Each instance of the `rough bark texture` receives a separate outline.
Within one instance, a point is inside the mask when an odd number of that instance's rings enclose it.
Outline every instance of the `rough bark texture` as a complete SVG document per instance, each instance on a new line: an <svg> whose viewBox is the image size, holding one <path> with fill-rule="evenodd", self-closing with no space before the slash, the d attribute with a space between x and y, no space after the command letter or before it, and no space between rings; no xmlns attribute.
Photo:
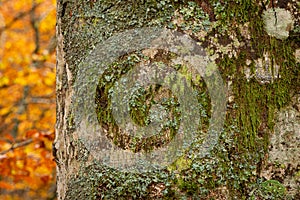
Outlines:
<svg viewBox="0 0 300 200"><path fill-rule="evenodd" d="M208 0L180 1L164 0L160 1L142 0L117 1L113 0L82 0L74 1L58 0L57 5L57 110L56 138L52 149L57 162L57 187L58 199L220 199L300 199L300 175L299 151L300 143L300 117L299 31L299 4L295 1L257 1L249 0L227 1ZM179 158L171 165L162 170L139 174L119 172L96 161L82 142L77 130L72 105L73 88L79 65L96 45L118 32L130 29L150 26L166 27L189 35L201 44L217 64L227 88L227 110L225 124L218 143L209 156L198 158L196 154L197 141L184 156ZM277 23L281 26L269 33L264 28L264 16L273 11L278 11L267 16L268 20L274 16L274 27ZM292 17L280 18L281 9ZM209 108L205 103L203 110L207 111L206 115L210 117ZM204 116L203 130L209 121ZM210 102L206 92L202 100ZM163 90L158 90L157 94L164 94ZM107 94L97 93L100 97ZM277 29L285 32L277 33ZM182 73L190 73L180 69ZM161 61L167 61L162 57ZM267 26L272 28L272 24Z"/></svg>

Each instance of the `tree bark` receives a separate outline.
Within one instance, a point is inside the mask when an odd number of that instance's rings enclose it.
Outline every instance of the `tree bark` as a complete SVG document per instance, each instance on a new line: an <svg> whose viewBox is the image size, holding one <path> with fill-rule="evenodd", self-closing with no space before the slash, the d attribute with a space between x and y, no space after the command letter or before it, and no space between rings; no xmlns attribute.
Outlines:
<svg viewBox="0 0 300 200"><path fill-rule="evenodd" d="M268 199L300 198L299 180L300 93L299 54L300 50L299 37L299 15L296 2L292 1L284 5L281 0L276 2L245 0L220 2L216 0L173 1L169 0L159 1L142 0L118 1L74 1L58 0L57 5L57 76L56 81L57 109L56 137L53 147L53 153L57 163L57 187L58 199L208 199L245 199L249 198ZM131 120L138 126L143 127L147 126L148 115L153 111L152 116L159 118L162 115L175 125L165 125L161 137L135 138L119 127L117 117L113 118L114 100L108 91L123 77L137 66L151 77L151 70L145 63L163 63L190 81L184 89L182 84L175 83L176 89L167 89L159 84L143 93L137 89L135 102L144 104L130 111ZM182 91L186 92L188 87L196 91L201 127L193 140L183 153L166 165L140 173L128 170L122 170L106 164L102 155L96 153L109 149L113 151L112 144L121 149L117 162L128 159L125 164L131 167L135 155L161 148L177 138L179 125L184 123L183 113L177 112L175 108L184 104L179 97ZM175 35L171 42L183 42L182 51L171 52L170 47L164 49L162 45L165 41L158 42L159 49L151 48L151 35L158 34L157 30L164 30ZM185 54L179 58L193 64L190 56L200 55L199 59L207 66L198 74L182 63L176 65L175 58L179 54ZM222 101L218 110L217 99L225 93L226 114L221 129L217 129L219 122L214 123L211 119L222 115ZM189 50L182 37L195 49L199 48L195 54L181 53ZM216 142L206 143L209 139L213 140L210 134L212 130L216 131ZM160 107L148 102L153 102L159 102L169 114L164 115ZM90 121L96 119L99 124L91 128ZM192 106L192 100L185 98L189 103L187 107ZM131 157L126 158L127 152L132 152ZM95 82L95 74L101 74ZM219 73L221 80L213 74ZM126 46L129 39L132 46ZM89 116L90 108L95 108ZM99 67L90 70L92 65ZM125 32L128 30L136 30L136 32ZM207 149L207 153L198 152ZM217 91L213 84L218 84ZM90 87L91 82L96 84Z"/></svg>

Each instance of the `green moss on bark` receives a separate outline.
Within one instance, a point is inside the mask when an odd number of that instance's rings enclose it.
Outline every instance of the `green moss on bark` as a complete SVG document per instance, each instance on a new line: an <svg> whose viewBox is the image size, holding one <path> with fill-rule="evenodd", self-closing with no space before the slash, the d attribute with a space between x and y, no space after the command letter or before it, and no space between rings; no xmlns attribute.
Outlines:
<svg viewBox="0 0 300 200"><path fill-rule="evenodd" d="M219 188L226 188L232 198L246 199L256 194L252 191L265 190L257 195L268 193L270 187L278 188L283 191L283 186L275 181L267 182L260 178L261 166L268 151L269 139L274 127L274 116L276 111L289 104L290 100L294 93L300 90L299 64L295 58L295 51L299 46L299 41L292 37L282 41L267 35L263 27L262 12L264 8L259 2L249 1L227 1L223 3L213 0L205 1L201 4L197 1L152 1L148 0L140 1L130 0L132 1L98 1L89 3L93 1L64 2L64 10L60 10L57 14L63 18L62 30L65 37L65 47L67 64L74 77L76 77L76 67L97 44L117 32L132 28L151 26L160 26L178 29L189 34L199 41L203 41L203 46L209 47L210 39L216 35L227 36L234 32L239 42L246 45L235 48L236 56L232 57L225 55L219 56L216 60L224 80L232 82L231 91L235 101L228 103L226 122L218 144L209 156L202 158L197 157L197 151L202 142L201 138L195 141L184 157L176 161L165 170L141 174L121 173L95 162L92 166L82 165L79 173L70 180L67 199L72 199L80 197L91 199L108 199L114 197L121 199L156 198L168 199L199 198L208 198L209 194ZM277 62L280 66L278 77L272 82L263 84L254 78L247 79L244 73L244 69L248 59L251 63L251 72L255 74L255 60L264 56L266 52L270 53L272 66ZM108 95L109 82L106 82L99 94L98 100ZM113 123L110 113L100 113L99 117L106 123ZM249 32L250 38L246 38L239 27L249 24ZM208 29L204 40L196 36L198 27L202 30ZM176 13L187 22L180 25L173 20ZM208 110L203 116L204 130L210 120ZM208 94L203 93L204 97L199 96L199 101L203 98L206 102L205 108L209 108ZM125 72L107 72L113 79ZM205 85L204 81L200 81L194 86L203 89ZM209 28L198 23L208 19ZM103 99L104 103L109 103L108 99ZM135 121L147 118L142 116ZM113 140L117 140L119 136L115 135ZM217 47L211 52L217 52ZM162 190L156 191L160 186ZM180 73L185 70L179 69ZM132 114L137 115L139 111Z"/></svg>

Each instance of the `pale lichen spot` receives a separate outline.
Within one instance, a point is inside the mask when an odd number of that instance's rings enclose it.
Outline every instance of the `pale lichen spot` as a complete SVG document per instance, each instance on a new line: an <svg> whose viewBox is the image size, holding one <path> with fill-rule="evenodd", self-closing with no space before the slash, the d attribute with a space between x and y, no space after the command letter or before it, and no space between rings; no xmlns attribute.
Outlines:
<svg viewBox="0 0 300 200"><path fill-rule="evenodd" d="M290 12L284 9L280 8L271 8L264 11L263 16L264 23L265 25L265 29L268 34L269 35L282 40L288 38L289 34L289 33L293 28L293 18Z"/></svg>
<svg viewBox="0 0 300 200"><path fill-rule="evenodd" d="M244 69L244 73L248 82L251 78L256 77L254 78L262 84L271 83L275 80L275 79L280 78L279 72L280 66L274 62L273 64L269 53L267 52L265 53L264 53L262 58L257 58L259 59L254 60L255 67L254 72L251 71L251 67L250 66L252 62L250 60L246 60L246 65Z"/></svg>
<svg viewBox="0 0 300 200"><path fill-rule="evenodd" d="M297 49L295 52L296 62L300 62L300 49Z"/></svg>

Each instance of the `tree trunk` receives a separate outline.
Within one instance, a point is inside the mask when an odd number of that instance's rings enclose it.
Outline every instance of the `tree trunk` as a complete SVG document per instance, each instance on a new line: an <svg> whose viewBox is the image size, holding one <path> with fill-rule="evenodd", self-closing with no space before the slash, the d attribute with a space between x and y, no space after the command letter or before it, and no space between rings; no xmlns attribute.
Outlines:
<svg viewBox="0 0 300 200"><path fill-rule="evenodd" d="M57 4L57 113L56 138L52 148L57 164L57 187L58 199L246 199L300 199L299 182L300 111L299 36L299 5L293 1L257 1L249 0L227 1L210 0L178 1L165 0L159 1L142 0L118 1L107 0L91 1L73 1L59 0Z"/></svg>

